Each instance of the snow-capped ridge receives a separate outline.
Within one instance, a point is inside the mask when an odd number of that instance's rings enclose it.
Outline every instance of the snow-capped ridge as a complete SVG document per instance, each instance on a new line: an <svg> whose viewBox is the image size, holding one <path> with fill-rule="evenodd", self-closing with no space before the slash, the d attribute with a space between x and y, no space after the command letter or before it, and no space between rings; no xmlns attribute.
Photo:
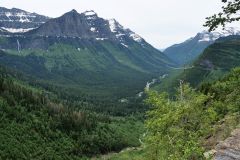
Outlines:
<svg viewBox="0 0 240 160"><path fill-rule="evenodd" d="M130 29L126 28L125 28L114 19L109 19L108 21L110 30L115 34L116 38L120 39L120 41L122 37L125 36L130 36L128 37L139 43L141 43L143 40L144 39L137 34L131 31Z"/></svg>
<svg viewBox="0 0 240 160"><path fill-rule="evenodd" d="M78 13L77 10L73 9L69 12Z"/></svg>
<svg viewBox="0 0 240 160"><path fill-rule="evenodd" d="M97 13L95 11L91 10L88 10L82 13L86 16L97 16Z"/></svg>
<svg viewBox="0 0 240 160"><path fill-rule="evenodd" d="M97 29L95 27L91 27L90 30L90 31L95 32L97 32Z"/></svg>
<svg viewBox="0 0 240 160"><path fill-rule="evenodd" d="M202 42L209 42L214 41L221 37L226 37L232 35L240 35L240 30L239 28L229 27L227 28L226 28L223 30L218 30L211 32L206 31L202 31L202 32L198 34L199 38L199 40L197 41Z"/></svg>
<svg viewBox="0 0 240 160"><path fill-rule="evenodd" d="M118 23L115 19L109 19L108 21L111 32L117 32L118 29L124 29L124 27Z"/></svg>
<svg viewBox="0 0 240 160"><path fill-rule="evenodd" d="M142 40L144 39L137 34L135 33L130 34L130 37L132 38L134 38L132 39L140 43L140 42L144 41Z"/></svg>

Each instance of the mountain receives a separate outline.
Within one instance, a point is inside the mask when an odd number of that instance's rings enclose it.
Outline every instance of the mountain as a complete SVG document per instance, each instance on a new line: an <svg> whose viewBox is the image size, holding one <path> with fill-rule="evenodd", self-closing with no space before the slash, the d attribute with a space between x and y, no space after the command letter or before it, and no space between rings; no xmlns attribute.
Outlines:
<svg viewBox="0 0 240 160"><path fill-rule="evenodd" d="M0 7L0 28L13 33L20 32L25 32L38 27L42 24L49 20L49 17L48 17L34 13L32 13L19 9L15 8L9 9L2 7Z"/></svg>
<svg viewBox="0 0 240 160"><path fill-rule="evenodd" d="M192 85L196 86L203 82L206 82L216 80L223 76L225 73L229 72L232 68L240 66L240 36L229 36L227 37L218 39L218 40L207 48L205 50L201 56L193 63L193 67L185 70L185 72L181 74L179 78L191 83Z"/></svg>
<svg viewBox="0 0 240 160"><path fill-rule="evenodd" d="M98 17L98 15L92 10L79 14L75 9L69 12L58 18L50 20L43 25L27 34L42 36L48 36L71 37L75 37L85 39L108 40L120 42L125 48L129 47L124 43L127 41L131 41L133 40L138 43L142 45L148 45L143 38L133 32L129 29L125 28L121 25L114 19L106 20L102 18Z"/></svg>
<svg viewBox="0 0 240 160"><path fill-rule="evenodd" d="M72 92L79 94L79 92L99 96L114 96L119 98L134 95L143 89L146 82L152 78L166 73L174 63L170 60L161 52L153 47L138 35L129 29L125 28L114 19L108 20L101 18L93 11L87 11L83 13L78 13L75 9L57 18L51 19L39 26L39 27L28 32L8 35L2 35L0 38L0 63L8 67L16 69L24 73L37 79L39 83L45 85L49 84L68 89Z"/></svg>
<svg viewBox="0 0 240 160"><path fill-rule="evenodd" d="M240 35L240 29L236 28L226 28L225 30L221 31L210 32L204 31L200 33L199 33L194 37L191 38L187 40L182 43L171 46L165 50L164 51L165 54L172 60L182 66L182 65L190 63L198 57L204 50L206 48L210 45L214 43L217 39L221 37L225 37L231 35Z"/></svg>

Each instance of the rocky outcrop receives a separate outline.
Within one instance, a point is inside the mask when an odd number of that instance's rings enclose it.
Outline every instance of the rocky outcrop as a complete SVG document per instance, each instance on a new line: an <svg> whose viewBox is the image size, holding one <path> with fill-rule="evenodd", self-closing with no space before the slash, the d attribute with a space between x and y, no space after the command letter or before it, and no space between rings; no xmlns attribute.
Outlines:
<svg viewBox="0 0 240 160"><path fill-rule="evenodd" d="M216 147L216 151L214 159L217 160L240 160L240 128L235 130L234 130L229 138L228 138L224 141L219 143Z"/></svg>

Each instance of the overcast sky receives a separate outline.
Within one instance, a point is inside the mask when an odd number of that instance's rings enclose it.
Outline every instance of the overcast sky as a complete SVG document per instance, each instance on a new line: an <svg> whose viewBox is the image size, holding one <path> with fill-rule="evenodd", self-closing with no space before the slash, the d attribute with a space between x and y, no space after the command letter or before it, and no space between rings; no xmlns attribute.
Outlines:
<svg viewBox="0 0 240 160"><path fill-rule="evenodd" d="M114 18L118 21L125 27L129 28L140 35L152 45L158 48L165 48L170 45L181 42L188 38L193 36L198 32L204 30L203 24L205 20L205 17L209 16L216 12L220 11L221 7L221 0L0 0L0 6L9 8L16 7L27 11L34 12L52 17L56 17L60 16L64 13L70 11L71 9L75 9L79 12L83 12L86 10L94 10L101 17L109 19Z"/></svg>

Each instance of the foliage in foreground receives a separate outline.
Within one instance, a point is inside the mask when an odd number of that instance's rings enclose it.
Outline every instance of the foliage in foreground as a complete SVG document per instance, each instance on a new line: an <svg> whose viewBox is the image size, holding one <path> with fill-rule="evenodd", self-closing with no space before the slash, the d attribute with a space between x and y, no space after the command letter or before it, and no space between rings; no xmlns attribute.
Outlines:
<svg viewBox="0 0 240 160"><path fill-rule="evenodd" d="M186 159L204 159L203 154L208 147L206 146L209 137L214 137L217 133L219 121L227 117L239 117L240 107L240 68L238 68L233 70L230 74L223 79L212 84L206 84L201 87L201 91L197 91L191 88L187 85L183 86L183 88L179 89L179 94L176 95L176 100L169 100L167 93L160 94L156 92L150 92L147 101L152 107L151 111L148 112L148 118L146 122L147 131L146 135L146 139L148 155L148 159L157 160L157 159L162 160L169 159L173 160ZM236 118L234 123L229 124L233 127L239 123L239 118ZM182 89L183 95L181 92Z"/></svg>

